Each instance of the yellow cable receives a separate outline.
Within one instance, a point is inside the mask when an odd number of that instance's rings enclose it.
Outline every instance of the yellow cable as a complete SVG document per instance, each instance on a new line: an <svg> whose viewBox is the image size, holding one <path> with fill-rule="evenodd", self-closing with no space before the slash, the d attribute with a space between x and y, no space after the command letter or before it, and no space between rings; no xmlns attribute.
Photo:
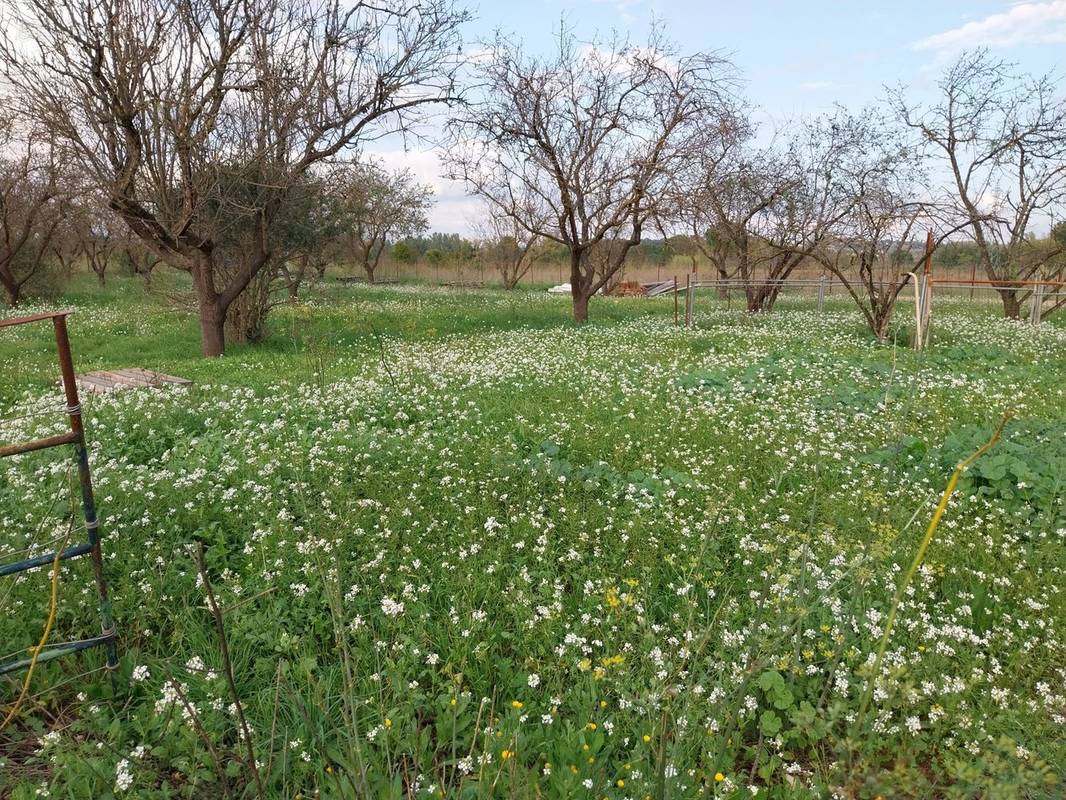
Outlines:
<svg viewBox="0 0 1066 800"><path fill-rule="evenodd" d="M49 639L55 620L57 612L59 576L59 568L62 553L66 546L71 534L72 524L68 529L61 545L57 550L52 563L51 594L49 614L40 640L37 646L31 649L32 654L19 696L0 725L0 734L16 715L27 695L34 671L40 654Z"/></svg>
<svg viewBox="0 0 1066 800"><path fill-rule="evenodd" d="M959 462L948 483L916 553L894 596L881 639L871 675L865 692L858 716L860 720L864 717L892 631L902 597L922 562L961 475L979 458L992 448L1000 439L1005 426L1010 418L1010 414L1006 414L991 438L967 458Z"/></svg>

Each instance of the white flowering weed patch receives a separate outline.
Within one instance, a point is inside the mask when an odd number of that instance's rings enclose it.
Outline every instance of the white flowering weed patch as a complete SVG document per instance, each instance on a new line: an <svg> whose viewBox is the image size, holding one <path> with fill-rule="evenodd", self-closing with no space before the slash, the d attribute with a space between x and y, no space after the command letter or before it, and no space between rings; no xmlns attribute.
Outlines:
<svg viewBox="0 0 1066 800"><path fill-rule="evenodd" d="M1063 484L1066 479L1066 332L1050 324L1037 331L947 303L938 308L933 348L923 354L875 344L851 309L790 307L760 319L704 304L695 331L674 328L669 302L595 300L587 329L567 325L565 299L488 292L464 294L366 289L330 294L275 316L271 341L212 362L196 361L192 320L118 301L85 303L71 324L78 367L116 366L139 353L154 368L196 379L192 389L130 391L90 399L87 420L122 656L115 695L103 673L68 682L102 660L91 652L40 669L26 715L0 736L0 794L81 798L254 796L257 791L204 592L188 547L200 540L225 619L237 689L265 793L271 797L813 798L1060 797L1066 721ZM0 552L28 547L62 524L66 461L38 454L0 463ZM956 462L977 448L1008 409L1015 415L1003 442L964 477L914 583L907 588L879 675L870 673L893 595ZM45 330L0 341L2 416L11 418L54 403ZM9 651L35 642L48 609L43 569L0 584L0 640ZM97 609L86 563L64 567L56 641L93 632ZM3 442L62 429L63 421L32 417L0 424ZM874 680L869 712L859 715L864 690ZM13 699L18 678L7 678L0 692Z"/></svg>

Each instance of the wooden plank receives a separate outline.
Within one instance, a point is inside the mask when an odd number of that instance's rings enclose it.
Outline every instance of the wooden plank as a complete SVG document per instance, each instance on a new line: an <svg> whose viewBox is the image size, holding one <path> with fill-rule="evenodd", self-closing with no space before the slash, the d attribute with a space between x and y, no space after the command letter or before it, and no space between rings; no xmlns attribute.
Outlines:
<svg viewBox="0 0 1066 800"><path fill-rule="evenodd" d="M77 376L78 384L87 392L107 392L127 388L141 388L167 385L178 386L185 386L193 384L190 380L137 367L131 367L113 370L102 370Z"/></svg>

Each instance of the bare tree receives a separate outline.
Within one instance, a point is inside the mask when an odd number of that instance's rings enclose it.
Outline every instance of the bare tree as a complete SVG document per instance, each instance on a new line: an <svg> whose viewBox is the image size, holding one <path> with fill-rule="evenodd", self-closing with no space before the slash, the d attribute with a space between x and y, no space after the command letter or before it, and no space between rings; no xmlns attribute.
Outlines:
<svg viewBox="0 0 1066 800"><path fill-rule="evenodd" d="M270 310L281 303L295 301L310 269L319 270L332 255L332 245L341 230L343 216L336 190L336 169L328 168L315 174L306 173L291 185L282 202L275 210L272 227L273 256L270 263L256 274L232 305L226 323L229 339L240 343L259 342L266 337L266 320ZM253 229L230 229L219 239L219 246L225 257L240 264L250 246L254 248L258 233Z"/></svg>
<svg viewBox="0 0 1066 800"><path fill-rule="evenodd" d="M540 234L531 232L517 221L515 217L502 214L492 205L484 211L484 216L474 227L480 241L481 255L499 275L505 289L513 290L528 273L535 263L545 255L544 240ZM534 209L526 209L527 219L536 219Z"/></svg>
<svg viewBox="0 0 1066 800"><path fill-rule="evenodd" d="M871 332L882 342L886 340L897 300L921 262L967 223L960 224L933 202L915 200L916 187L900 180L900 175L894 173L869 185L857 187L856 201L832 239L813 253L813 257L839 279L860 310ZM916 243L919 232L936 230L929 250L924 241Z"/></svg>
<svg viewBox="0 0 1066 800"><path fill-rule="evenodd" d="M71 216L64 215L49 241L49 254L60 266L67 281L71 279L79 261L83 257L82 248L82 243Z"/></svg>
<svg viewBox="0 0 1066 800"><path fill-rule="evenodd" d="M5 302L10 306L17 305L28 282L39 274L61 223L67 199L61 180L57 152L51 141L35 132L22 131L12 115L0 116L0 284L3 288Z"/></svg>
<svg viewBox="0 0 1066 800"><path fill-rule="evenodd" d="M151 289L153 272L156 266L160 263L160 259L151 248L146 247L141 239L127 232L120 238L119 247L121 251L121 256L132 275L140 276L143 281L145 290Z"/></svg>
<svg viewBox="0 0 1066 800"><path fill-rule="evenodd" d="M443 0L404 5L332 0L24 0L16 6L0 55L5 75L27 112L71 148L83 169L130 228L165 262L191 274L200 317L204 355L224 353L224 327L231 305L276 256L274 222L292 188L318 164L367 139L410 129L428 104L453 99L459 27L467 15ZM243 246L235 258L219 241L233 229L242 230Z"/></svg>
<svg viewBox="0 0 1066 800"><path fill-rule="evenodd" d="M573 316L579 323L588 320L588 302L623 266L627 253L640 242L644 226L656 209L670 176L691 153L695 129L717 113L731 89L732 67L720 57L702 54L682 58L654 31L645 47L634 47L628 41L582 44L566 29L559 31L556 52L545 60L529 55L500 36L474 68L483 90L482 98L461 108L451 126L451 145L446 161L449 176L466 181L471 192L484 198L504 216L509 216L529 232L569 248ZM547 212L544 219L528 215L528 197L535 197ZM606 252L606 260L597 265L593 254Z"/></svg>
<svg viewBox="0 0 1066 800"><path fill-rule="evenodd" d="M106 283L106 272L119 246L120 235L117 228L121 223L107 207L105 203L101 203L90 195L82 195L75 202L67 218L77 242L77 250L85 259L88 266L97 277L98 284L103 287Z"/></svg>
<svg viewBox="0 0 1066 800"><path fill-rule="evenodd" d="M1012 65L991 56L986 49L963 53L938 81L939 99L927 106L910 103L902 87L889 93L899 118L919 135L931 154L947 167L949 193L953 196L957 211L967 222L977 249L979 264L1000 293L1005 315L1017 319L1032 290L1019 282L1039 278L1045 266L1053 264L1057 248L1033 248L1031 233L1035 219L1066 200L1066 102L1057 93L1052 76L1035 77L1016 74Z"/></svg>
<svg viewBox="0 0 1066 800"><path fill-rule="evenodd" d="M870 330L880 342L886 341L894 309L900 293L907 284L913 265L913 235L922 213L921 207L889 193L874 193L863 197L853 210L850 230L842 235L833 253L820 253L819 257L831 272L838 277L862 313Z"/></svg>
<svg viewBox="0 0 1066 800"><path fill-rule="evenodd" d="M767 157L766 162L776 166L760 169L757 174L781 174L780 183L771 183L772 191L762 190L769 202L761 203L746 225L746 250L740 257L738 274L744 284L748 310L754 312L770 312L787 278L821 248L831 241L862 195L854 188L868 185L895 167L898 155L892 151L891 132L879 123L878 113L873 109L854 116L841 109L832 114L803 122L791 139L785 152Z"/></svg>
<svg viewBox="0 0 1066 800"><path fill-rule="evenodd" d="M390 240L422 234L429 226L427 212L432 200L433 192L431 187L419 183L408 169L390 172L379 164L371 162L355 162L347 165L338 178L341 184L338 188L341 218L339 236L343 251L346 257L364 270L369 283L374 283L376 270L384 251Z"/></svg>
<svg viewBox="0 0 1066 800"><path fill-rule="evenodd" d="M782 200L804 183L802 167L792 152L781 153L772 145L757 148L753 143L757 129L752 125L746 108L738 104L721 113L717 127L705 127L692 158L684 164L671 185L671 203L667 214L715 269L720 295L726 296L730 282L742 281L748 295L750 310L761 310L753 304L760 298L755 281L758 265L776 252L760 245L759 238L782 206Z"/></svg>

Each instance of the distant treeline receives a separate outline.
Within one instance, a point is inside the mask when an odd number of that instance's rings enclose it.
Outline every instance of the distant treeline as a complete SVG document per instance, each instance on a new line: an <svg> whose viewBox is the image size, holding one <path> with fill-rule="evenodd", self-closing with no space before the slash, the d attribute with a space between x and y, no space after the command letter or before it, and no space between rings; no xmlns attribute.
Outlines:
<svg viewBox="0 0 1066 800"><path fill-rule="evenodd" d="M460 260L469 261L478 258L479 242L456 233L433 233L428 235L406 237L392 244L389 251L394 261L401 263L423 262L432 265ZM646 238L627 254L627 263L634 265L668 265L674 257L693 255L692 240L687 236L673 236L664 238ZM937 265L948 268L969 267L979 260L978 247L972 240L947 241L937 248L935 259ZM569 248L563 245L551 244L545 248L541 262L562 262L569 260ZM1051 238L1066 241L1066 222L1056 224ZM924 242L916 240L908 243L905 249L919 254L924 247ZM713 238L709 231L704 238Z"/></svg>
<svg viewBox="0 0 1066 800"><path fill-rule="evenodd" d="M406 237L392 244L390 248L391 257L396 261L402 263L424 262L434 264L457 260L474 260L479 253L479 243L455 233L434 233L429 235ZM667 265L676 255L686 255L692 249L687 236L676 236L663 239L646 238L627 254L627 263L634 265L649 264ZM547 262L568 261L570 254L568 247L554 243L547 246L541 260Z"/></svg>

